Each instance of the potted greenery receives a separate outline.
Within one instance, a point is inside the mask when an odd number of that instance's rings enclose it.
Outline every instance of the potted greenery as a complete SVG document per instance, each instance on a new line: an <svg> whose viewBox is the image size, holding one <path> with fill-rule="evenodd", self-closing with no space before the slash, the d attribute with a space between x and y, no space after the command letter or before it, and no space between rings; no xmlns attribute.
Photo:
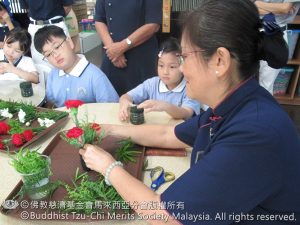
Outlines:
<svg viewBox="0 0 300 225"><path fill-rule="evenodd" d="M35 150L29 151L31 150L27 148L22 149L12 157L11 164L15 169L21 175L24 186L25 191L28 195L30 199L34 200L38 200L43 199L49 196L51 192L49 185L49 178L51 174L50 164L50 160L49 156L42 155Z"/></svg>

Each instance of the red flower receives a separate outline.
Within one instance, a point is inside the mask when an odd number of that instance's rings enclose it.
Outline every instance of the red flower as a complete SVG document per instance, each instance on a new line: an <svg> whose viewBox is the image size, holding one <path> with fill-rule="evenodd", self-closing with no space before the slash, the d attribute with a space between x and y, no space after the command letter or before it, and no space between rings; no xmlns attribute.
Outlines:
<svg viewBox="0 0 300 225"><path fill-rule="evenodd" d="M67 100L65 103L65 107L66 105L67 109L73 108L77 108L83 104L84 104L84 102L80 100Z"/></svg>
<svg viewBox="0 0 300 225"><path fill-rule="evenodd" d="M100 125L96 123L92 123L90 126L91 128L98 132L101 130L101 126Z"/></svg>
<svg viewBox="0 0 300 225"><path fill-rule="evenodd" d="M21 134L16 134L18 133L12 135L12 141L13 145L16 145L14 146L19 147L23 145L23 135Z"/></svg>
<svg viewBox="0 0 300 225"><path fill-rule="evenodd" d="M0 149L4 150L6 147L4 143L3 143L1 139L0 140Z"/></svg>
<svg viewBox="0 0 300 225"><path fill-rule="evenodd" d="M27 142L31 140L33 138L33 134L34 135L32 130L25 130L23 133L24 138Z"/></svg>
<svg viewBox="0 0 300 225"><path fill-rule="evenodd" d="M83 130L82 129L77 127L73 127L73 128L69 130L66 134L67 137L70 138L76 138L76 139L82 135L83 134Z"/></svg>
<svg viewBox="0 0 300 225"><path fill-rule="evenodd" d="M3 135L8 134L9 130L10 130L10 126L4 121L5 122L0 122L0 134L5 134Z"/></svg>

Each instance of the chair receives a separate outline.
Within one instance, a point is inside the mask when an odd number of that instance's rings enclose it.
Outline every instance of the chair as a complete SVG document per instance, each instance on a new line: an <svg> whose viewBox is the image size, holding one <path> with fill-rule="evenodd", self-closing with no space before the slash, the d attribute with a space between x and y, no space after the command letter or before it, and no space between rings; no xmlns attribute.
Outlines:
<svg viewBox="0 0 300 225"><path fill-rule="evenodd" d="M41 106L45 103L46 97L46 87L47 77L51 70L51 68L43 64L36 64L35 66L39 74L39 84L37 84L37 88L43 91L44 93L45 99L44 97L43 101L38 105Z"/></svg>

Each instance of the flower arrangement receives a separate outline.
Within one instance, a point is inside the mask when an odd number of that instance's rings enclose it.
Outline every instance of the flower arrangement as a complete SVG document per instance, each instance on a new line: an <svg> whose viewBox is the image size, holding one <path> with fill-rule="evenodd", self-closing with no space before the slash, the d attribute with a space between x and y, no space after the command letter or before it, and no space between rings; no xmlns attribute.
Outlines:
<svg viewBox="0 0 300 225"><path fill-rule="evenodd" d="M100 143L104 136L104 132L101 128L99 124L95 123L89 123L87 118L83 121L79 121L78 116L78 107L82 105L83 103L82 101L78 100L69 100L65 102L66 107L71 111L72 118L75 124L75 127L74 127L69 130L62 133L61 137L66 141L77 148L81 148L86 144Z"/></svg>
<svg viewBox="0 0 300 225"><path fill-rule="evenodd" d="M85 103L79 100L69 100L65 102L65 106L69 109L73 120L76 126L67 131L62 132L61 137L64 140L78 149L83 147L86 144L92 144L96 143L100 144L105 135L103 128L102 130L99 124L95 123L90 123L89 124L87 116L84 121L79 121L78 116L78 107ZM89 171L89 170L86 166L81 156L80 157L81 163L84 170Z"/></svg>

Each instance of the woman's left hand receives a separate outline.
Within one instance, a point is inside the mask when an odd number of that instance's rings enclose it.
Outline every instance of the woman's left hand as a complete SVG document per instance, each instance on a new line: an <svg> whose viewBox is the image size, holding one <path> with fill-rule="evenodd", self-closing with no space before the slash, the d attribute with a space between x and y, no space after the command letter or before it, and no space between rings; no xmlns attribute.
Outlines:
<svg viewBox="0 0 300 225"><path fill-rule="evenodd" d="M82 155L83 159L85 162L87 167L104 175L105 175L106 170L111 163L112 163L116 160L110 154L101 148L97 146L89 144L86 144L83 148L79 150L79 154Z"/></svg>

